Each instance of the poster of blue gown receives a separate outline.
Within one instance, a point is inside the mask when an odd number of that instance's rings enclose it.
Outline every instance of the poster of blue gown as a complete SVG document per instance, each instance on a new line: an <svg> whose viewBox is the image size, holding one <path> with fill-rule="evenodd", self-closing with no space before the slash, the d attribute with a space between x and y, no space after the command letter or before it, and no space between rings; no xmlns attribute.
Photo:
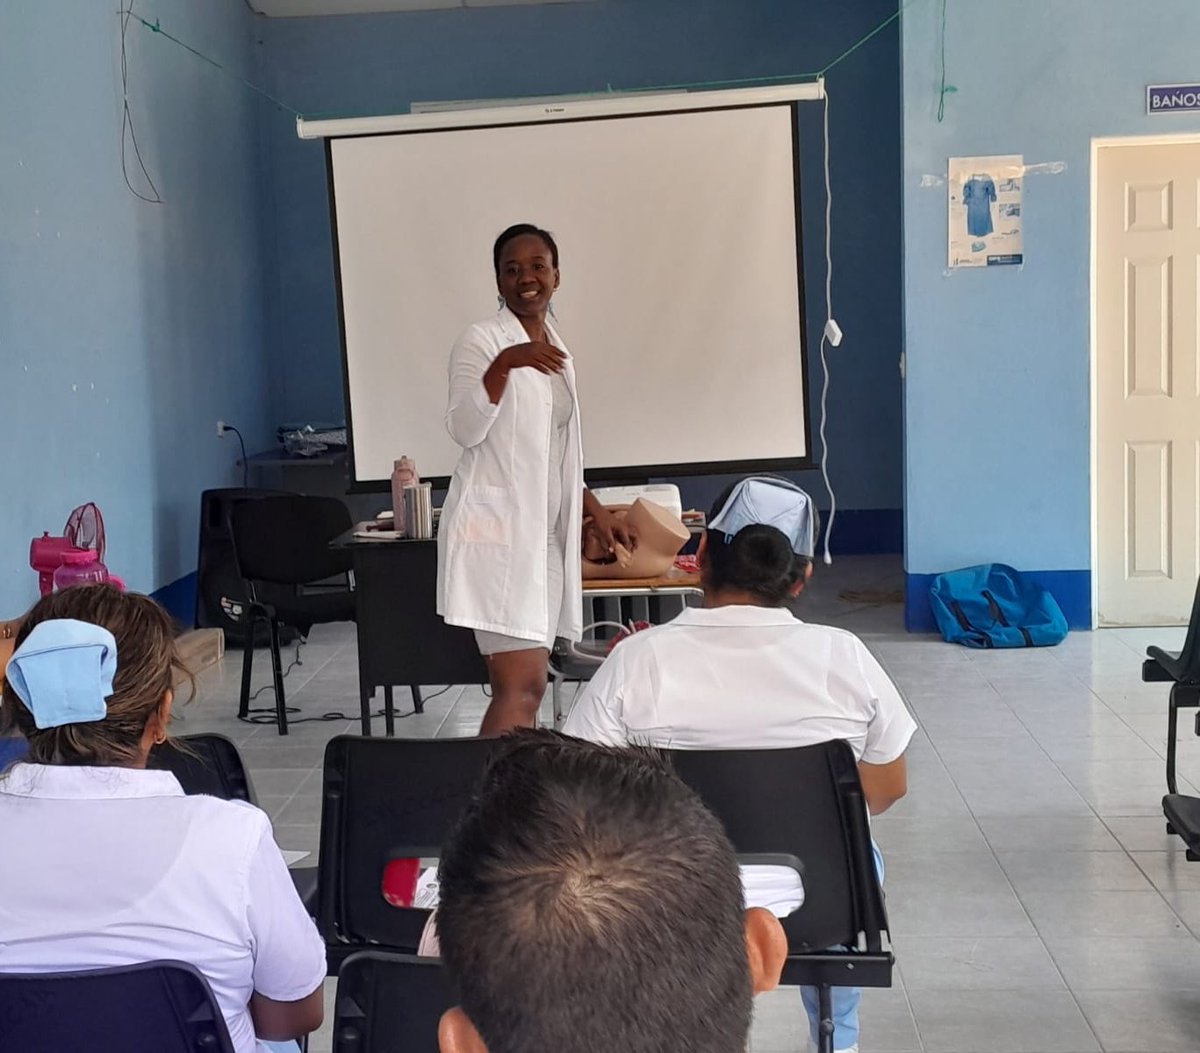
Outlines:
<svg viewBox="0 0 1200 1053"><path fill-rule="evenodd" d="M950 267L975 267L1022 264L1023 259L1021 209L1024 171L1023 158L1019 155L950 158L948 172L948 261Z"/></svg>

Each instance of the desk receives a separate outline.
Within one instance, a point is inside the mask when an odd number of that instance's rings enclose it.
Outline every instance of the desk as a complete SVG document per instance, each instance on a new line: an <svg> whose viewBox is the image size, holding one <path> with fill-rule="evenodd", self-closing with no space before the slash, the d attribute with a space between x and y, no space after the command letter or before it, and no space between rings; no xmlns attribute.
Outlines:
<svg viewBox="0 0 1200 1053"><path fill-rule="evenodd" d="M384 690L386 735L394 734L393 686L409 685L417 712L423 711L419 686L437 684L459 685L489 683L487 668L470 630L446 625L436 613L437 552L434 540L382 540L356 537L352 531L339 536L330 544L352 552L357 609L357 626L362 734L371 735L371 706L377 687Z"/></svg>

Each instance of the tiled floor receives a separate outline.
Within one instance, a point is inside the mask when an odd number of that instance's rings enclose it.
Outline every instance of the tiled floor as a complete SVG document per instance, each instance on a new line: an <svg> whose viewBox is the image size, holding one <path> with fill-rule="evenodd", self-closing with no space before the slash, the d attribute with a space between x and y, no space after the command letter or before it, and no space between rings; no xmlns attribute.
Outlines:
<svg viewBox="0 0 1200 1053"><path fill-rule="evenodd" d="M902 584L893 558L861 557L821 566L799 606L801 617L840 624L859 633L898 683L921 726L909 752L910 795L874 824L886 860L888 905L898 961L893 989L864 993L862 1053L1083 1053L1096 1050L1147 1053L1200 1050L1200 863L1188 864L1177 841L1166 835L1159 805L1164 790L1165 688L1139 682L1140 658L1148 642L1179 646L1182 630L1116 630L1074 634L1056 649L978 653L902 632L899 604L847 603L840 592L889 592ZM251 727L234 720L240 663L236 654L202 676L198 700L182 708L178 733L219 730L238 741L283 848L316 851L319 816L320 761L324 742L333 734L358 731L353 720L299 724L282 740L272 727ZM306 716L358 710L353 627L316 629L287 681L289 698ZM479 690L456 688L429 702L427 713L400 721L398 735L449 736L474 733L487 702ZM760 998L752 1042L753 1053L802 1050L799 996L786 988ZM1200 741L1185 733L1179 759L1186 793L1200 780ZM315 1053L328 1049L329 1023L312 1044ZM267 683L265 660L255 683Z"/></svg>

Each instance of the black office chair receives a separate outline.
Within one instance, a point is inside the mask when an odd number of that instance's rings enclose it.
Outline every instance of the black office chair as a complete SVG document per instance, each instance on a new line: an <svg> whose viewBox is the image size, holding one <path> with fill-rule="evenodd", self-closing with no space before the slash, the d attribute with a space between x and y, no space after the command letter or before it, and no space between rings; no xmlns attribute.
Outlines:
<svg viewBox="0 0 1200 1053"><path fill-rule="evenodd" d="M789 949L781 981L789 985L811 985L818 988L821 1021L819 1053L832 1053L831 986L891 987L893 962L883 895L874 864L866 806L853 753L844 741L781 750L669 751L675 769L723 823L738 855L782 853L803 861L804 904L782 921ZM830 951L831 947L848 947L849 951Z"/></svg>
<svg viewBox="0 0 1200 1053"><path fill-rule="evenodd" d="M280 735L287 734L287 715L280 648L280 625L290 625L305 637L313 625L355 620L355 598L349 583L352 557L349 552L330 549L331 540L352 528L351 514L341 501L328 497L294 495L241 502L232 508L231 524L236 560L250 601L243 615L249 622L245 636L239 715L243 720L249 715L250 687L254 645L254 626L259 619L269 623L277 724ZM307 592L301 589L340 575L346 580L346 587Z"/></svg>
<svg viewBox="0 0 1200 1053"><path fill-rule="evenodd" d="M206 979L195 967L179 961L159 961L129 966L73 972L0 975L0 1048L25 1053L62 1053L81 1049L93 1053L122 1053L152 1049L156 1053L235 1053L226 1024Z"/></svg>
<svg viewBox="0 0 1200 1053"><path fill-rule="evenodd" d="M443 1013L457 1002L451 981L439 960L377 951L360 951L349 956L342 965L338 977L332 1053L438 1053L438 1024Z"/></svg>
<svg viewBox="0 0 1200 1053"><path fill-rule="evenodd" d="M204 794L226 800L239 800L258 805L252 781L235 744L225 736L213 733L177 737L151 748L147 768L170 771L176 776L186 795ZM289 873L300 897L310 914L316 911L317 880L318 868L310 867L289 867Z"/></svg>
<svg viewBox="0 0 1200 1053"><path fill-rule="evenodd" d="M1167 795L1162 800L1168 833L1180 835L1187 846L1187 858L1194 861L1200 858L1200 798L1178 794L1176 774L1177 730L1179 709L1200 707L1200 581L1198 583L1184 643L1181 652L1168 652L1156 646L1148 647L1142 670L1143 682L1170 682L1166 768ZM1195 723L1196 734L1200 736L1200 712Z"/></svg>
<svg viewBox="0 0 1200 1053"><path fill-rule="evenodd" d="M170 771L175 775L185 793L190 795L205 794L225 800L241 800L253 804L258 804L251 780L235 744L227 736L211 733L175 737L151 749L147 763L147 768Z"/></svg>
<svg viewBox="0 0 1200 1053"><path fill-rule="evenodd" d="M342 961L351 953L372 946L400 953L415 952L429 914L424 910L392 906L381 895L383 871L392 860L437 857L444 840L475 791L497 739L414 740L340 736L330 740L325 751L316 922L326 942L331 975L336 975Z"/></svg>

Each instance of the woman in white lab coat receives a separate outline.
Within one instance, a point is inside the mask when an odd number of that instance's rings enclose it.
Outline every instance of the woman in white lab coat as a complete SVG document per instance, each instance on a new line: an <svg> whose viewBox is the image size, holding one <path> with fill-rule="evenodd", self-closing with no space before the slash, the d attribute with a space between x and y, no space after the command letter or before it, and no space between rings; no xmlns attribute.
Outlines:
<svg viewBox="0 0 1200 1053"><path fill-rule="evenodd" d="M546 687L548 653L558 636L577 641L582 631L581 529L584 513L594 518L611 551L615 537L628 547L634 542L584 487L580 418L572 358L546 315L560 280L557 245L549 233L526 223L507 228L495 241L493 256L500 306L495 317L472 325L457 339L450 357L447 427L462 450L443 509L438 534L438 611L448 623L473 629L489 669L493 697L479 733L492 736L516 726L533 726Z"/></svg>

